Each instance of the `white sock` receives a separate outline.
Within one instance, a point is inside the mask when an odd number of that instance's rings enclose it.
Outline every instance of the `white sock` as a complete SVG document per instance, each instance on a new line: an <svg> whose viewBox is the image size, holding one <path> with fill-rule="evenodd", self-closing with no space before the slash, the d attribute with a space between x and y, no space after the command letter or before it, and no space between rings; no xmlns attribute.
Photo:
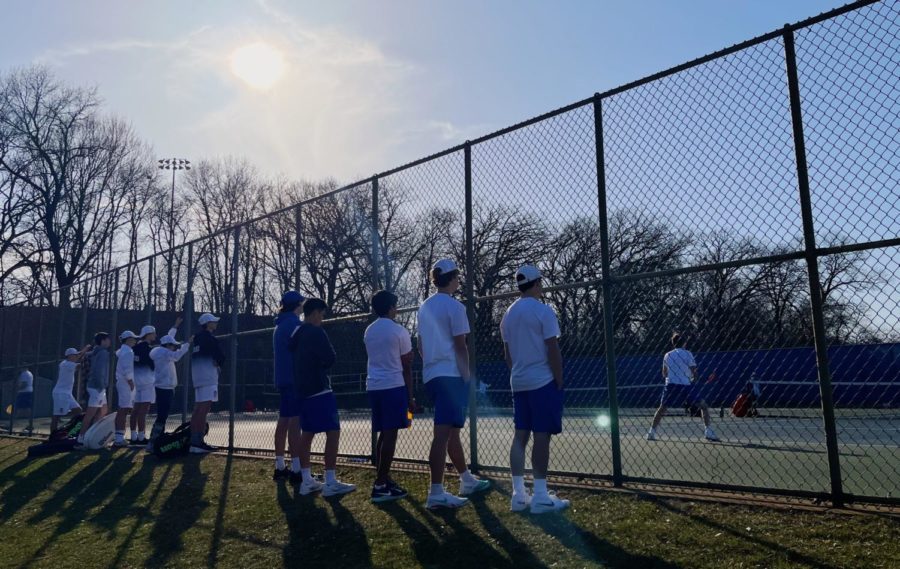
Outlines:
<svg viewBox="0 0 900 569"><path fill-rule="evenodd" d="M117 431L119 430L115 431L115 441L118 442L124 442L124 431Z"/></svg>
<svg viewBox="0 0 900 569"><path fill-rule="evenodd" d="M132 430L130 434L130 438L132 441L136 441L138 440L138 436L136 431L134 430Z"/></svg>
<svg viewBox="0 0 900 569"><path fill-rule="evenodd" d="M466 483L471 484L477 482L477 478L471 474L469 470L467 470L460 473L460 479Z"/></svg>
<svg viewBox="0 0 900 569"><path fill-rule="evenodd" d="M442 483L438 483L436 484L432 483L430 489L430 495L440 495L444 493L445 492L444 487Z"/></svg>
<svg viewBox="0 0 900 569"><path fill-rule="evenodd" d="M292 472L297 473L301 471L300 459L297 457L293 457L291 460Z"/></svg>
<svg viewBox="0 0 900 569"><path fill-rule="evenodd" d="M548 494L547 484L546 479L539 479L535 478L533 482L534 484L534 496L544 496Z"/></svg>
<svg viewBox="0 0 900 569"><path fill-rule="evenodd" d="M79 434L76 440L77 443L82 444L83 444L84 440L84 436L83 434Z"/></svg>
<svg viewBox="0 0 900 569"><path fill-rule="evenodd" d="M138 440L141 441L145 441L146 439L146 433L142 431L138 433Z"/></svg>
<svg viewBox="0 0 900 569"><path fill-rule="evenodd" d="M523 494L527 493L524 481L524 476L512 476L513 488L513 492L516 494Z"/></svg>
<svg viewBox="0 0 900 569"><path fill-rule="evenodd" d="M332 469L325 469L325 484L332 484L338 481L336 477L336 471Z"/></svg>
<svg viewBox="0 0 900 569"><path fill-rule="evenodd" d="M284 456L275 455L275 466L277 470L283 470L285 467L285 461Z"/></svg>
<svg viewBox="0 0 900 569"><path fill-rule="evenodd" d="M311 473L311 469L309 468L301 468L301 473L303 481L304 482L311 482L313 479Z"/></svg>

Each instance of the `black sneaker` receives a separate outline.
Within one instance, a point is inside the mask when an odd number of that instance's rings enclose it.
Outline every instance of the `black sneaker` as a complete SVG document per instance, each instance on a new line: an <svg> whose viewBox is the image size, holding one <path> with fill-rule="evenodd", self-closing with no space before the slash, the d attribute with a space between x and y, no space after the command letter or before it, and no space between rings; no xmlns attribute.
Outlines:
<svg viewBox="0 0 900 569"><path fill-rule="evenodd" d="M392 482L386 484L381 486L373 485L371 496L371 501L374 503L380 503L402 499L408 495L407 491L398 485Z"/></svg>
<svg viewBox="0 0 900 569"><path fill-rule="evenodd" d="M208 451L209 452L215 452L219 450L220 450L219 447L214 446L207 443L205 442L207 441L202 441L200 447Z"/></svg>
<svg viewBox="0 0 900 569"><path fill-rule="evenodd" d="M281 469L276 468L273 473L272 480L277 482L288 479L292 473L291 473L289 469L285 468Z"/></svg>
<svg viewBox="0 0 900 569"><path fill-rule="evenodd" d="M289 481L292 486L299 486L302 482L302 477L301 473L291 471L289 475ZM284 469L287 470L289 469Z"/></svg>
<svg viewBox="0 0 900 569"><path fill-rule="evenodd" d="M129 445L134 446L146 446L147 442L146 440L131 439L129 442Z"/></svg>

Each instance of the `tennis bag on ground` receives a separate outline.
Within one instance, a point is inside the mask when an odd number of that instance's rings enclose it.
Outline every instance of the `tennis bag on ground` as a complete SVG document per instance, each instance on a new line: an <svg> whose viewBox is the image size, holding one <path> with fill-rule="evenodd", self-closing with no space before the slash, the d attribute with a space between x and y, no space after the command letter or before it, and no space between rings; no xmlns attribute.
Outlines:
<svg viewBox="0 0 900 569"><path fill-rule="evenodd" d="M84 414L79 414L72 417L68 422L51 433L48 439L50 441L62 441L71 438L76 438L80 432L83 424Z"/></svg>
<svg viewBox="0 0 900 569"><path fill-rule="evenodd" d="M27 454L29 458L52 455L73 450L76 443L76 438L65 438L67 439L49 440L46 442L31 446L27 449Z"/></svg>
<svg viewBox="0 0 900 569"><path fill-rule="evenodd" d="M152 448L153 454L159 458L171 458L187 454L191 445L191 435L190 422L185 422L170 433L162 433L154 440ZM206 426L205 435L209 433L209 426L207 422Z"/></svg>
<svg viewBox="0 0 900 569"><path fill-rule="evenodd" d="M751 408L751 403L749 395L745 393L741 393L736 399L733 404L731 409L733 416L741 418L747 417L749 415Z"/></svg>

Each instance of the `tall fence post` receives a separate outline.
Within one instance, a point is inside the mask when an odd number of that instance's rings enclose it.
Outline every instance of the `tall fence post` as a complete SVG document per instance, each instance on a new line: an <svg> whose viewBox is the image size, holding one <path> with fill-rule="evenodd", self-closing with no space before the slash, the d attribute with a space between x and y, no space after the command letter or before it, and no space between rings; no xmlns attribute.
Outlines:
<svg viewBox="0 0 900 569"><path fill-rule="evenodd" d="M302 249L302 205L298 205L295 210L295 245L294 274L294 289L300 291L301 285Z"/></svg>
<svg viewBox="0 0 900 569"><path fill-rule="evenodd" d="M87 324L88 307L87 292L86 284L83 289L82 300L81 322L80 333L80 342L86 342L88 337ZM85 387L84 365L78 366L78 379L75 396L78 401L82 401L81 397L82 393L87 394ZM87 408L87 403L82 407ZM87 342L92 344L92 341Z"/></svg>
<svg viewBox="0 0 900 569"><path fill-rule="evenodd" d="M42 340L44 321L44 314L43 299L41 298L39 306L40 307L39 320L36 343L35 363L33 373L34 379L33 386L32 399L29 416L27 431L30 436L33 432L34 421L35 413L35 408L37 400L37 391L36 389L37 381L40 377L40 370L42 345Z"/></svg>
<svg viewBox="0 0 900 569"><path fill-rule="evenodd" d="M11 394L11 412L9 418L9 433L13 435L14 429L14 420L18 410L15 407L17 398L19 377L22 371L21 364L22 340L24 326L22 324L23 316L23 312L20 312L17 340L16 359L16 364L13 374L13 378Z"/></svg>
<svg viewBox="0 0 900 569"><path fill-rule="evenodd" d="M371 208L371 247L372 269L372 282L373 292L381 288L381 281L379 273L380 260L379 243L379 180L377 176L373 176L372 181ZM370 425L370 430L371 460L372 464L377 464L377 433L375 430L374 425Z"/></svg>
<svg viewBox="0 0 900 569"><path fill-rule="evenodd" d="M236 403L237 363L238 341L237 337L238 329L238 272L240 237L240 225L234 229L233 240L234 244L231 271L231 286L230 297L231 323L229 371L230 375L230 406L228 447L229 453L234 451L234 439Z"/></svg>
<svg viewBox="0 0 900 569"><path fill-rule="evenodd" d="M801 107L801 101L793 31L786 25L783 36L793 132L804 240L805 259L807 264L813 327L813 335L819 383L820 397L823 417L831 487L831 500L835 507L842 507L844 502L831 380L824 320L823 302L818 264L818 256L812 211Z"/></svg>
<svg viewBox="0 0 900 569"><path fill-rule="evenodd" d="M184 316L185 325L184 338L187 339L192 335L193 319L193 259L193 243L189 243L188 248L187 273L186 290L184 300ZM189 403L189 394L191 386L191 366L190 361L193 353L189 353L182 363L183 390L182 399L182 423L187 422L187 411Z"/></svg>
<svg viewBox="0 0 900 569"><path fill-rule="evenodd" d="M611 273L605 169L604 146L602 119L602 99L599 94L595 94L593 102L595 135L595 146L600 238L601 244L601 280L604 338L604 352L606 363L608 395L609 399L610 439L612 459L612 474L614 487L621 486L623 482L617 392L617 377L614 320L613 292L615 283Z"/></svg>
<svg viewBox="0 0 900 569"><path fill-rule="evenodd" d="M111 349L109 354L110 362L108 377L109 390L108 407L110 411L118 409L118 400L116 396L116 392L115 369L117 358L115 354L116 349ZM111 324L111 329L109 332L113 338L112 345L115 346L118 335L118 303L114 302L112 307ZM113 296L114 299L118 297L119 287L119 270L114 271Z"/></svg>
<svg viewBox="0 0 900 569"><path fill-rule="evenodd" d="M473 226L472 168L471 145L467 140L464 147L465 237L465 293L467 317L473 329L467 337L471 380L469 384L469 410L470 470L477 473L479 469L478 446L477 403L476 393L478 380L477 375L477 348L475 337L477 323L474 278L475 265L474 260Z"/></svg>
<svg viewBox="0 0 900 569"><path fill-rule="evenodd" d="M146 311L146 322L149 326L152 322L154 308L155 297L154 270L154 257L151 257L148 262L147 300Z"/></svg>

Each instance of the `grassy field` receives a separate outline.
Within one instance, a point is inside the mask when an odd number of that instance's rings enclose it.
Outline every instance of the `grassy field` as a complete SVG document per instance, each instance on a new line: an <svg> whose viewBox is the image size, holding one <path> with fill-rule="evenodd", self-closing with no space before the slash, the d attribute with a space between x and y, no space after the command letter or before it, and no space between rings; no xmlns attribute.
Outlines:
<svg viewBox="0 0 900 569"><path fill-rule="evenodd" d="M367 501L372 474L368 469L344 468L339 475L359 485L361 490L338 501L298 496L291 487L271 482L270 461L214 456L163 462L134 451L74 453L33 460L24 458L29 441L0 438L0 566L12 568L41 567L224 567L334 567L341 569L376 567L452 567L456 568L593 567L900 567L900 521L886 517L776 510L581 490L562 492L573 501L573 509L563 516L539 517L508 512L509 483L497 482L495 489L463 510L433 514L423 508L426 478L419 474L400 474L397 480L411 491L410 499L378 508Z"/></svg>

